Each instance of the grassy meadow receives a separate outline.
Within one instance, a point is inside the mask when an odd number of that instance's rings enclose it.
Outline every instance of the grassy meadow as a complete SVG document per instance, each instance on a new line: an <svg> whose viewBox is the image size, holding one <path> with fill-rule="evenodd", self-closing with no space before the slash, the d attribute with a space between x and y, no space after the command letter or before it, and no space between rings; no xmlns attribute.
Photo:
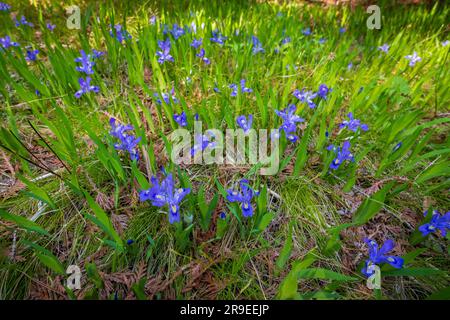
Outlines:
<svg viewBox="0 0 450 320"><path fill-rule="evenodd" d="M307 2L257 1L8 1L0 4L0 299L357 299L450 299L449 257L450 199L450 140L449 6L443 2L404 5L398 1L377 1L381 11L381 29L368 29L366 7ZM208 129L277 129L268 139L279 144L279 170L274 175L260 175L261 164L181 164L173 162L170 134L181 127L193 134L195 120L201 121L203 140L192 145L191 153L217 152L213 137L206 135ZM67 285L69 265L81 268L80 289ZM367 281L376 277L380 286L371 288Z"/></svg>

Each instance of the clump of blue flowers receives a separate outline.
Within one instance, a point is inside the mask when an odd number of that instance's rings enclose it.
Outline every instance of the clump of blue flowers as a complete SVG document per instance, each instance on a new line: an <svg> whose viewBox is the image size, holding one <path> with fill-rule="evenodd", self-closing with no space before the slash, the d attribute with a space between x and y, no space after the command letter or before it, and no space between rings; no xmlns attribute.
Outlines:
<svg viewBox="0 0 450 320"><path fill-rule="evenodd" d="M304 29L303 28L302 33L303 35L308 36L312 34L310 33L312 33L310 28L308 27Z"/></svg>
<svg viewBox="0 0 450 320"><path fill-rule="evenodd" d="M203 48L201 48L199 53L195 55L200 58L201 58L202 61L207 65L211 64L210 63L210 62L209 58L205 57L205 49Z"/></svg>
<svg viewBox="0 0 450 320"><path fill-rule="evenodd" d="M125 125L117 124L115 118L110 118L110 124L111 128L110 135L120 140L120 143L115 143L113 147L117 150L127 151L130 155L131 160L139 160L139 154L137 148L138 144L142 138L140 137L136 138L132 135L127 132L135 129L130 125Z"/></svg>
<svg viewBox="0 0 450 320"><path fill-rule="evenodd" d="M91 77L87 76L85 79L81 78L79 78L79 80L80 90L79 90L75 93L75 97L78 98L79 98L84 94L86 94L90 92L98 93L100 89L98 88L100 87L96 86L90 84L91 80Z"/></svg>
<svg viewBox="0 0 450 320"><path fill-rule="evenodd" d="M210 59L206 57L205 56L205 49L203 48L200 48L202 46L203 40L202 38L196 39L194 38L191 44L192 47L196 49L198 49L199 48L201 49L200 50L196 55L198 57L207 65L211 64L210 63Z"/></svg>
<svg viewBox="0 0 450 320"><path fill-rule="evenodd" d="M179 101L175 96L175 92L173 87L170 92L170 94L168 93L161 93L161 96L157 93L154 93L154 97L156 98L156 103L160 105L162 104L162 101L163 100L165 103L169 105L171 102L171 98L174 103L178 103ZM163 99L161 101L161 97Z"/></svg>
<svg viewBox="0 0 450 320"><path fill-rule="evenodd" d="M185 30L182 28L178 26L179 25L175 23L174 25L173 23L172 30L171 28L170 32L176 41L179 37L180 37L185 34Z"/></svg>
<svg viewBox="0 0 450 320"><path fill-rule="evenodd" d="M1 2L0 3L0 11L5 11L5 12L10 10L11 8L12 7L8 4Z"/></svg>
<svg viewBox="0 0 450 320"><path fill-rule="evenodd" d="M299 116L295 114L296 110L296 105L292 104L287 107L283 111L275 110L276 114L283 119L283 122L279 129L279 132L284 131L287 139L291 142L295 142L298 140L298 136L295 134L297 127L297 123L303 122L305 120ZM279 135L276 137L275 138L279 138Z"/></svg>
<svg viewBox="0 0 450 320"><path fill-rule="evenodd" d="M37 57L37 55L39 52L39 50L33 50L27 49L26 52L26 56L25 58L26 60L31 62L32 61L36 61Z"/></svg>
<svg viewBox="0 0 450 320"><path fill-rule="evenodd" d="M116 24L110 31L110 35L115 38L116 38L117 41L122 44L124 42L132 38L132 37L128 32L128 31L123 28L122 25L118 24Z"/></svg>
<svg viewBox="0 0 450 320"><path fill-rule="evenodd" d="M320 84L317 92L317 96L325 100L327 99L328 92L329 94L332 90L332 88L330 88L325 84Z"/></svg>
<svg viewBox="0 0 450 320"><path fill-rule="evenodd" d="M11 47L18 47L19 45L18 43L11 40L10 36L6 36L2 38L0 38L0 45L1 45L3 49L7 49Z"/></svg>
<svg viewBox="0 0 450 320"><path fill-rule="evenodd" d="M247 179L243 179L239 181L240 191L236 189L232 188L227 190L227 200L231 202L237 202L241 204L242 214L245 217L249 217L253 216L253 209L251 201L254 197L259 195L259 192L252 189L249 185L249 181Z"/></svg>
<svg viewBox="0 0 450 320"><path fill-rule="evenodd" d="M94 73L93 67L95 63L93 58L95 58L90 54L86 54L84 50L80 50L81 57L76 58L74 61L78 63L81 63L81 66L76 66L76 71L84 73L89 75Z"/></svg>
<svg viewBox="0 0 450 320"><path fill-rule="evenodd" d="M281 45L283 45L287 44L291 42L291 37L288 36L284 38L281 40Z"/></svg>
<svg viewBox="0 0 450 320"><path fill-rule="evenodd" d="M250 88L246 87L246 81L245 79L241 79L240 82L240 88L242 93L250 93L254 91ZM228 85L230 86L228 87L232 89L231 96L234 97L238 94L238 85L234 84Z"/></svg>
<svg viewBox="0 0 450 320"><path fill-rule="evenodd" d="M374 265L378 265L383 263L387 263L395 268L399 269L403 267L404 262L403 258L395 256L387 255L393 249L395 245L394 241L389 239L379 248L377 243L373 240L366 238L364 240L368 246L369 250L369 258L365 261L365 265L361 271L365 276L369 277L376 272L370 266Z"/></svg>
<svg viewBox="0 0 450 320"><path fill-rule="evenodd" d="M198 134L194 139L194 145L191 149L190 154L191 152L191 156L195 156L199 151L203 152L206 148L210 148L212 149L216 147L217 143L213 141L210 139L215 137L213 133L212 132L208 130L205 135Z"/></svg>
<svg viewBox="0 0 450 320"><path fill-rule="evenodd" d="M303 103L307 103L310 108L312 109L316 107L316 105L314 101L312 100L315 99L317 97L317 93L311 92L313 91L308 91L304 89L301 90L295 89L293 93L293 95Z"/></svg>
<svg viewBox="0 0 450 320"><path fill-rule="evenodd" d="M260 41L256 36L252 36L252 42L253 46L252 47L252 51L253 55L260 53L264 53L265 51L262 46L261 42Z"/></svg>
<svg viewBox="0 0 450 320"><path fill-rule="evenodd" d="M218 30L214 30L213 32L212 30L212 37L210 39L211 42L213 42L217 43L221 45L223 45L227 37L223 36Z"/></svg>
<svg viewBox="0 0 450 320"><path fill-rule="evenodd" d="M422 234L423 236L427 236L428 234L433 233L437 231L440 231L441 235L445 238L447 234L447 230L450 229L450 211L446 212L445 214L441 214L437 211L436 210L432 212L432 217L429 223L424 224L419 227L418 229ZM428 211L424 212L424 216L428 216Z"/></svg>
<svg viewBox="0 0 450 320"><path fill-rule="evenodd" d="M362 131L366 131L369 129L367 124L361 124L361 121L358 119L354 119L352 112L351 112L349 113L348 114L349 120L346 120L341 123L339 128L342 129L347 127L350 131L356 132L358 128L361 128Z"/></svg>
<svg viewBox="0 0 450 320"><path fill-rule="evenodd" d="M330 167L331 169L336 170L338 169L343 162L347 160L350 161L354 161L354 157L350 151L351 143L347 140L343 142L342 148L332 145L328 146L327 150L336 152L336 156L335 159L331 162Z"/></svg>
<svg viewBox="0 0 450 320"><path fill-rule="evenodd" d="M169 221L172 224L181 220L179 211L181 202L186 195L190 193L190 188L179 188L175 189L173 177L171 173L160 183L156 177L152 176L151 181L152 187L146 190L142 190L140 193L140 201L145 201L149 200L153 206L162 207L167 205L169 209L168 215Z"/></svg>
<svg viewBox="0 0 450 320"><path fill-rule="evenodd" d="M158 41L158 45L161 50L156 52L156 54L158 58L158 63L162 64L166 62L167 61L174 62L174 59L170 53L171 45L170 39L168 38L164 41Z"/></svg>
<svg viewBox="0 0 450 320"><path fill-rule="evenodd" d="M104 55L104 52L98 51L94 49L92 54L86 54L84 50L80 50L81 57L76 58L74 61L81 64L80 66L76 66L76 71L87 74L86 79L80 78L79 79L80 90L75 93L75 98L80 98L83 94L87 94L91 91L95 93L99 93L99 86L90 85L91 79L90 75L94 73L93 67L95 64L94 60Z"/></svg>
<svg viewBox="0 0 450 320"><path fill-rule="evenodd" d="M25 16L22 15L20 19L21 20L14 19L15 25L16 27L20 27L21 25L26 26L32 27L35 25L32 23L27 21L25 17Z"/></svg>
<svg viewBox="0 0 450 320"><path fill-rule="evenodd" d="M250 114L247 120L247 117L243 115L237 117L236 121L237 125L243 129L245 134L248 134L252 126L253 119L253 115Z"/></svg>
<svg viewBox="0 0 450 320"><path fill-rule="evenodd" d="M187 126L187 117L185 112L184 111L180 114L174 114L173 117L174 121L179 124L179 125L183 127Z"/></svg>

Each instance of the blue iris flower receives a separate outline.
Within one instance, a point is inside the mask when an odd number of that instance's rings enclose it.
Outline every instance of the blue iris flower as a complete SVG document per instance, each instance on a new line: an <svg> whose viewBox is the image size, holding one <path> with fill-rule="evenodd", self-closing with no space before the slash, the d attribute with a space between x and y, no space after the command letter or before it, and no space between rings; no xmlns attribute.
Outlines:
<svg viewBox="0 0 450 320"><path fill-rule="evenodd" d="M351 144L347 139L343 144L342 148L331 145L326 149L332 151L333 151L337 154L336 155L335 159L331 162L330 167L331 169L336 170L340 167L340 166L345 160L352 161L355 159L350 151Z"/></svg>
<svg viewBox="0 0 450 320"><path fill-rule="evenodd" d="M116 119L111 117L110 122L111 128L110 135L120 140L120 143L114 144L115 149L118 150L127 151L130 155L131 160L139 160L139 154L137 150L137 146L141 139L141 137L136 138L132 135L127 132L133 130L133 126L127 125L116 124Z"/></svg>
<svg viewBox="0 0 450 320"><path fill-rule="evenodd" d="M160 105L162 104L161 98L162 96L162 100L167 104L171 104L171 97L174 103L178 103L180 101L175 97L174 92L174 88L172 88L169 96L169 93L161 93L161 97L160 96L158 93L154 93L154 95L156 99L156 103Z"/></svg>
<svg viewBox="0 0 450 320"><path fill-rule="evenodd" d="M245 79L241 79L240 82L241 92L246 93L250 93L254 91L250 88L246 87L246 81Z"/></svg>
<svg viewBox="0 0 450 320"><path fill-rule="evenodd" d="M202 44L203 39L202 38L198 39L196 39L194 38L191 44L191 46L195 48L196 49L198 49Z"/></svg>
<svg viewBox="0 0 450 320"><path fill-rule="evenodd" d="M239 183L240 187L240 191L233 188L227 190L227 200L231 202L237 202L241 204L242 213L244 217L251 217L253 214L253 208L251 202L252 198L259 195L259 192L253 190L249 185L249 181L246 179L242 179Z"/></svg>
<svg viewBox="0 0 450 320"><path fill-rule="evenodd" d="M360 120L358 119L354 119L352 112L351 112L349 113L348 114L349 119L348 121L346 120L341 123L339 128L342 129L346 127L351 131L356 132L358 128L361 128L361 130L366 131L368 130L368 125L366 124L361 124Z"/></svg>
<svg viewBox="0 0 450 320"><path fill-rule="evenodd" d="M218 30L214 30L213 32L212 30L212 37L210 39L211 42L213 42L217 43L221 45L223 45L227 37L223 36Z"/></svg>
<svg viewBox="0 0 450 320"><path fill-rule="evenodd" d="M49 31L53 32L56 27L56 25L49 23L47 23L46 26Z"/></svg>
<svg viewBox="0 0 450 320"><path fill-rule="evenodd" d="M93 58L90 54L86 54L84 50L80 50L81 57L76 58L74 62L81 63L81 66L76 66L76 71L82 72L89 75L94 73L93 68L95 64L93 60Z"/></svg>
<svg viewBox="0 0 450 320"><path fill-rule="evenodd" d="M382 44L384 45L378 47L379 50L385 53L388 53L388 51L390 47L389 45L385 43L386 44Z"/></svg>
<svg viewBox="0 0 450 320"><path fill-rule="evenodd" d="M86 94L93 90L94 93L98 93L99 91L99 87L97 86L90 85L91 79L88 75L86 78L87 79L79 78L80 91L79 89L75 94L75 98L79 98L84 94Z"/></svg>
<svg viewBox="0 0 450 320"><path fill-rule="evenodd" d="M0 11L9 11L11 8L12 7L8 4L1 2L0 3Z"/></svg>
<svg viewBox="0 0 450 320"><path fill-rule="evenodd" d="M295 91L294 89L293 95L302 102L305 103L307 103L310 108L312 109L316 107L316 105L313 100L314 99L316 98L318 94L311 91L306 91L308 90L302 89L300 92L297 88Z"/></svg>
<svg viewBox="0 0 450 320"><path fill-rule="evenodd" d="M310 34L312 33L310 28L308 27L309 28L304 28L306 29L302 30L302 34L306 36L312 35Z"/></svg>
<svg viewBox="0 0 450 320"><path fill-rule="evenodd" d="M205 50L203 47L198 54L195 55L198 57L200 57L203 62L208 65L210 64L210 60L206 57L205 56Z"/></svg>
<svg viewBox="0 0 450 320"><path fill-rule="evenodd" d="M241 79L240 82L240 88L242 93L250 93L254 91L250 88L246 87L246 81L245 79ZM236 84L232 84L228 86L232 89L231 96L235 97L238 93L238 87Z"/></svg>
<svg viewBox="0 0 450 320"><path fill-rule="evenodd" d="M412 55L408 55L404 57L408 60L409 60L409 66L411 67L415 66L416 63L422 60L422 58L418 56L419 55L415 52L414 51Z"/></svg>
<svg viewBox="0 0 450 320"><path fill-rule="evenodd" d="M105 55L105 52L99 51L95 49L93 49L92 52L93 57L96 59L97 59Z"/></svg>
<svg viewBox="0 0 450 320"><path fill-rule="evenodd" d="M29 27L33 27L35 25L32 23L27 21L25 17L25 16L22 15L20 20L15 19L14 22L15 22L15 26L18 27L22 25L29 26Z"/></svg>
<svg viewBox="0 0 450 320"><path fill-rule="evenodd" d="M139 160L139 154L137 148L139 141L140 143L141 137L135 138L135 137L131 135L127 135L121 139L121 143L120 144L118 143L114 145L115 149L118 150L126 151L129 153L131 161L138 160Z"/></svg>
<svg viewBox="0 0 450 320"><path fill-rule="evenodd" d="M164 41L158 41L158 45L161 50L156 52L156 54L158 57L158 63L162 64L167 61L174 62L174 59L171 54L170 56L171 43L169 38L168 38Z"/></svg>
<svg viewBox="0 0 450 320"><path fill-rule="evenodd" d="M146 190L142 190L140 193L140 201L145 201L149 200L153 206L162 207L168 204L169 210L168 217L171 224L178 222L181 220L179 211L181 202L186 195L190 193L190 188L182 188L174 189L174 181L171 173L160 183L156 177L152 176L151 181L152 187Z"/></svg>
<svg viewBox="0 0 450 320"><path fill-rule="evenodd" d="M318 89L317 94L318 96L325 100L327 99L327 94L332 91L332 88L327 87L327 85L325 84L320 84Z"/></svg>
<svg viewBox="0 0 450 320"><path fill-rule="evenodd" d="M262 46L261 42L259 40L256 36L252 36L252 41L253 45L252 50L253 55L260 53L264 53L265 51Z"/></svg>
<svg viewBox="0 0 450 320"><path fill-rule="evenodd" d="M228 86L232 89L232 91L230 95L234 97L235 96L237 95L238 91L238 86L236 84L232 84Z"/></svg>
<svg viewBox="0 0 450 320"><path fill-rule="evenodd" d="M248 121L246 117L247 116L242 115L238 117L237 116L236 122L244 131L245 135L246 133L247 135L251 128L253 120L253 115L250 114L248 117Z"/></svg>
<svg viewBox="0 0 450 320"><path fill-rule="evenodd" d="M369 258L366 260L364 268L361 271L365 276L370 277L375 271L368 266L374 265L378 265L383 263L387 263L395 268L399 269L403 267L404 261L401 257L387 255L388 252L392 251L395 245L394 241L389 239L385 241L381 248L378 248L378 244L373 240L366 238L363 240L367 243L369 250Z"/></svg>
<svg viewBox="0 0 450 320"><path fill-rule="evenodd" d="M297 127L297 123L303 122L305 120L299 116L295 114L296 110L296 105L292 104L288 106L288 107L281 111L275 110L276 114L283 119L283 123L279 129L279 131L284 131L287 139L291 142L295 142L298 140L298 136L295 134Z"/></svg>
<svg viewBox="0 0 450 320"><path fill-rule="evenodd" d="M281 45L283 45L291 42L291 38L289 36L284 38L283 38L281 42Z"/></svg>
<svg viewBox="0 0 450 320"><path fill-rule="evenodd" d="M187 120L186 113L184 111L180 114L175 114L174 113L173 118L177 124L178 123L180 126L184 127L187 126Z"/></svg>
<svg viewBox="0 0 450 320"><path fill-rule="evenodd" d="M26 55L25 59L28 61L36 61L37 57L37 55L39 52L39 50L35 49L37 50L26 50Z"/></svg>
<svg viewBox="0 0 450 320"><path fill-rule="evenodd" d="M190 152L191 156L195 156L199 151L203 152L206 148L210 148L212 149L216 147L217 143L213 141L210 139L215 137L213 133L212 132L208 130L205 135L197 134L194 140L194 145Z"/></svg>
<svg viewBox="0 0 450 320"><path fill-rule="evenodd" d="M114 36L118 42L122 44L124 42L127 40L132 38L132 37L128 32L128 31L123 28L122 25L118 24L113 27L113 30L110 30L110 34L113 38Z"/></svg>
<svg viewBox="0 0 450 320"><path fill-rule="evenodd" d="M175 40L179 40L177 39L182 36L185 32L184 29L179 26L177 25L179 24L174 23L172 26L172 30L170 30L170 32Z"/></svg>
<svg viewBox="0 0 450 320"><path fill-rule="evenodd" d="M185 34L185 30L182 28L177 25L179 24L173 24L172 29L171 28L170 32L176 41L179 37L180 37Z"/></svg>
<svg viewBox="0 0 450 320"><path fill-rule="evenodd" d="M128 134L125 132L133 130L133 126L131 125L126 125L116 124L116 119L114 118L110 118L110 127L111 125L110 135L116 138L121 139Z"/></svg>
<svg viewBox="0 0 450 320"><path fill-rule="evenodd" d="M435 232L439 230L442 236L446 237L447 233L447 229L450 229L450 211L446 212L446 213L441 215L438 211L433 211L432 217L429 223L424 224L419 227L418 230L423 234L421 235L426 236L431 233ZM428 212L427 210L423 215L427 216Z"/></svg>
<svg viewBox="0 0 450 320"><path fill-rule="evenodd" d="M11 47L17 47L20 45L16 42L12 41L11 40L10 36L6 36L2 38L0 38L0 45L5 49L7 49Z"/></svg>

